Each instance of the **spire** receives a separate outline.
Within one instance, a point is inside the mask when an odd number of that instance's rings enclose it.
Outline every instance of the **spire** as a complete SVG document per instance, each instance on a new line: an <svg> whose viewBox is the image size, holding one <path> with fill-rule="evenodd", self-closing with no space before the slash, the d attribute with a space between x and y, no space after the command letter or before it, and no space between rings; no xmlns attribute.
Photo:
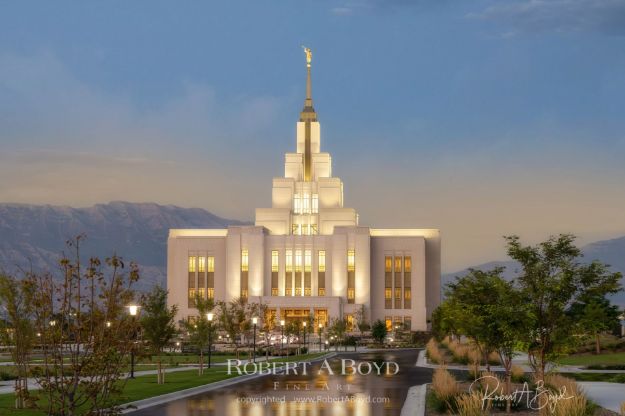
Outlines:
<svg viewBox="0 0 625 416"><path fill-rule="evenodd" d="M303 110L302 109L301 119L302 121L309 120L316 121L316 115L315 111L313 107L312 98L311 68L312 54L311 49L304 46L302 46L304 50L306 56L307 70L306 93L306 97Z"/></svg>

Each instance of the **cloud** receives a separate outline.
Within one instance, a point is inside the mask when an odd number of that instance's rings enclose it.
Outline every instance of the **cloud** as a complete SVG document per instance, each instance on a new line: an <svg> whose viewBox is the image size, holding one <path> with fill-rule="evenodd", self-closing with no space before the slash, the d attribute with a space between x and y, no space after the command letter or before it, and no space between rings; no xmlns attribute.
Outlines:
<svg viewBox="0 0 625 416"><path fill-rule="evenodd" d="M504 26L506 36L523 33L557 32L561 33L580 32L593 32L621 36L625 36L625 1L621 0L516 0L512 1L502 1L488 7L481 12L468 14L469 18L486 20Z"/></svg>

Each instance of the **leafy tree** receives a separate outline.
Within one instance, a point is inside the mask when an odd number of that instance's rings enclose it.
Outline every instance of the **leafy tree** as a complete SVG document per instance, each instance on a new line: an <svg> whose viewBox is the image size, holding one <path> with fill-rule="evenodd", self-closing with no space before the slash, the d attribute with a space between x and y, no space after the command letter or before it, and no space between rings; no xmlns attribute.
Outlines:
<svg viewBox="0 0 625 416"><path fill-rule="evenodd" d="M341 345L347 329L347 322L343 319L333 318L330 322L328 329L328 336L334 336L336 340L335 348L338 350L339 345Z"/></svg>
<svg viewBox="0 0 625 416"><path fill-rule="evenodd" d="M31 308L38 342L43 352L43 372L36 374L36 380L41 387L40 394L46 398L38 403L48 415L101 415L118 414L120 410L118 403L125 381L121 376L133 343L128 334L137 331L136 321L129 317L126 307L134 298L133 284L139 279L138 269L132 262L127 270L123 261L118 255L107 258L103 265L95 256L85 263L81 262L80 247L85 237L81 235L68 241L68 248L74 253L72 257L63 256L59 263L63 274L60 280L49 273L32 274L27 277L27 284L32 286Z"/></svg>
<svg viewBox="0 0 625 416"><path fill-rule="evenodd" d="M368 323L366 313L366 309L365 305L361 305L361 306L356 313L355 316L357 327L362 336L363 332L369 331L371 328L370 324Z"/></svg>
<svg viewBox="0 0 625 416"><path fill-rule="evenodd" d="M577 302L572 305L569 312L573 319L577 324L580 331L589 335L594 338L595 344L595 350L596 354L600 354L601 350L600 333L611 330L619 325L619 316L620 312L617 306L611 304L609 300L604 297L585 299L583 302Z"/></svg>
<svg viewBox="0 0 625 416"><path fill-rule="evenodd" d="M178 309L175 304L168 308L167 301L167 291L159 286L155 286L149 294L143 296L142 301L142 315L140 321L144 337L150 347L151 353L157 356L157 383L162 385L165 381L165 375L162 369L162 360L161 355L165 347L171 343L177 333L174 321Z"/></svg>
<svg viewBox="0 0 625 416"><path fill-rule="evenodd" d="M228 335L230 339L234 344L237 359L239 359L239 344L241 336L250 326L248 308L248 302L243 298L236 298L228 302L221 301L217 303L218 309L218 320L222 328Z"/></svg>
<svg viewBox="0 0 625 416"><path fill-rule="evenodd" d="M207 314L213 311L215 304L212 298L203 299L198 293L194 300L194 305L198 312L196 319L189 320L185 320L181 322L183 328L189 335L189 340L191 344L198 348L199 352L199 362L198 375L204 375L204 351L209 345L209 339L215 339L216 327L216 322L209 322Z"/></svg>
<svg viewBox="0 0 625 416"><path fill-rule="evenodd" d="M375 342L381 343L383 342L387 334L387 330L386 326L384 322L380 320L377 320L373 323L372 328L372 337L377 341Z"/></svg>
<svg viewBox="0 0 625 416"><path fill-rule="evenodd" d="M508 256L520 263L522 269L517 281L522 295L522 304L528 309L528 328L523 337L526 344L531 364L539 380L544 380L546 365L575 345L575 321L567 311L575 302L592 297L602 297L620 290L620 273L610 273L607 266L597 261L587 264L579 264L581 253L574 243L575 237L568 234L560 234L534 246L523 246L518 236L506 236Z"/></svg>
<svg viewBox="0 0 625 416"><path fill-rule="evenodd" d="M29 398L27 379L29 358L36 336L34 325L32 321L33 315L32 302L34 286L27 280L19 280L7 275L0 275L0 305L7 312L0 328L0 339L4 345L11 346L11 356L16 367L17 373L15 384L16 409L24 408Z"/></svg>
<svg viewBox="0 0 625 416"><path fill-rule="evenodd" d="M459 307L457 302L452 298L448 297L433 311L431 321L432 331L437 340L441 341L446 336L455 337L459 340L461 335L461 331L460 329L463 318L463 310Z"/></svg>

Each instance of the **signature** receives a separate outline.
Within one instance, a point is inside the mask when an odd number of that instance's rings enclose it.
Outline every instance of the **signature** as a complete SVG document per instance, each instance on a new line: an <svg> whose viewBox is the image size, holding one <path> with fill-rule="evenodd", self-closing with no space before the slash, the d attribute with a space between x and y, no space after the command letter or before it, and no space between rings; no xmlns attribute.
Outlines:
<svg viewBox="0 0 625 416"><path fill-rule="evenodd" d="M469 393L472 393L474 384L478 383L482 380L493 379L497 382L494 388L487 383L482 393L482 408L487 409L492 401L510 401L518 404L524 401L527 408L534 410L539 410L548 406L550 411L554 412L559 401L573 399L574 395L567 395L566 386L561 386L559 390L554 391L546 387L542 380L537 382L534 390L531 390L527 382L524 383L521 389L516 389L507 394L504 394L498 378L493 376L487 375L477 379L469 386Z"/></svg>

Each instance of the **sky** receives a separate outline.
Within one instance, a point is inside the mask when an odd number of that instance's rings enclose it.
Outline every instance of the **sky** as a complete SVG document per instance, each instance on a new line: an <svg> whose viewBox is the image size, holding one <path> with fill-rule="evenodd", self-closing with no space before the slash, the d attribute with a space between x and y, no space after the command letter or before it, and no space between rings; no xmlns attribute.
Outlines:
<svg viewBox="0 0 625 416"><path fill-rule="evenodd" d="M578 234L580 244L625 235L625 0L450 0L184 1L36 1L0 2L0 202L88 206L113 200L160 203L203 208L223 217L253 221L255 208L271 205L271 177L283 175L283 154L295 149L295 127L305 94L304 44L313 50L313 97L322 130L322 150L333 154L333 174L344 181L345 205L358 209L361 226L440 228L443 242L443 270L447 272L505 257L502 235L516 234L531 244L563 231Z"/></svg>

